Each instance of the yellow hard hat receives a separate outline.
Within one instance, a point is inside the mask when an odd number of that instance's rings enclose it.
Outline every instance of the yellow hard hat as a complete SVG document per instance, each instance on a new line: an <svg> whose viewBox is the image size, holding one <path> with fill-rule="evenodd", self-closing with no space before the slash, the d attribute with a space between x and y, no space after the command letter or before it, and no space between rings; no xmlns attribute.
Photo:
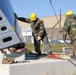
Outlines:
<svg viewBox="0 0 76 75"><path fill-rule="evenodd" d="M30 19L33 21L36 20L37 16L35 13L33 13L30 15Z"/></svg>
<svg viewBox="0 0 76 75"><path fill-rule="evenodd" d="M66 16L68 16L74 14L73 11L70 10L66 12Z"/></svg>

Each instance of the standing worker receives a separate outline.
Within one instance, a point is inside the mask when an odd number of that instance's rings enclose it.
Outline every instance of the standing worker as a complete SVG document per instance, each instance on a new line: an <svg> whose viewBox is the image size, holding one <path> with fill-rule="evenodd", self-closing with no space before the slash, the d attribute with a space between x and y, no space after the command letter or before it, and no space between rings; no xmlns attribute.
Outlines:
<svg viewBox="0 0 76 75"><path fill-rule="evenodd" d="M75 56L76 58L76 15L74 15L74 13L70 10L66 13L65 17L66 15L66 19L64 23L63 32L63 39L65 42L67 34L68 33L69 34L71 41L72 49L72 53L71 58L75 58L76 60Z"/></svg>
<svg viewBox="0 0 76 75"><path fill-rule="evenodd" d="M16 13L15 16L18 20L19 20L30 24L32 29L32 34L34 38L34 44L35 50L37 54L37 56L40 56L41 55L40 46L40 40L42 40L46 48L45 50L47 51L47 54L52 54L52 52L50 44L48 40L47 34L44 26L44 22L38 18L37 19L37 15L34 13L33 12L30 16L30 18L17 17Z"/></svg>

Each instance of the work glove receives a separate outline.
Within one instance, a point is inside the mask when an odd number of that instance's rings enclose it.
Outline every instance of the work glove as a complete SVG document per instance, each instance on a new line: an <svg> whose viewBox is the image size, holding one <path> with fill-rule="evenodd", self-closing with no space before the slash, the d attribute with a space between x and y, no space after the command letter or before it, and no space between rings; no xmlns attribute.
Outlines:
<svg viewBox="0 0 76 75"><path fill-rule="evenodd" d="M16 13L14 13L15 18L18 19L18 17Z"/></svg>
<svg viewBox="0 0 76 75"><path fill-rule="evenodd" d="M38 41L42 39L41 38L39 35L37 39Z"/></svg>

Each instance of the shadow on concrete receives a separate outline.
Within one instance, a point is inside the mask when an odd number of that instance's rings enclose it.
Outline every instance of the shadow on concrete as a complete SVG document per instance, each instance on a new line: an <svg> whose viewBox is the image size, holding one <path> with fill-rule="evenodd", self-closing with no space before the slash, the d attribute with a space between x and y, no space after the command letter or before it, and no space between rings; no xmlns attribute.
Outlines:
<svg viewBox="0 0 76 75"><path fill-rule="evenodd" d="M31 53L33 54L27 54L25 57L26 60L37 60L41 58L41 57L45 57L46 55L47 54L42 54L39 56L38 57L36 53Z"/></svg>

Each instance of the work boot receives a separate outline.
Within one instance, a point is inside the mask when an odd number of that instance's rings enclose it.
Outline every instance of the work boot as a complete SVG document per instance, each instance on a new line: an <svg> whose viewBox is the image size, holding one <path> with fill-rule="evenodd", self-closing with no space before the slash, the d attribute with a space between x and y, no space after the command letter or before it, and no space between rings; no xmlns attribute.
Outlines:
<svg viewBox="0 0 76 75"><path fill-rule="evenodd" d="M50 51L50 53L49 51L45 57L46 58L50 58L50 55L52 55L52 51Z"/></svg>
<svg viewBox="0 0 76 75"><path fill-rule="evenodd" d="M41 56L41 51L36 54L37 58L39 56Z"/></svg>

